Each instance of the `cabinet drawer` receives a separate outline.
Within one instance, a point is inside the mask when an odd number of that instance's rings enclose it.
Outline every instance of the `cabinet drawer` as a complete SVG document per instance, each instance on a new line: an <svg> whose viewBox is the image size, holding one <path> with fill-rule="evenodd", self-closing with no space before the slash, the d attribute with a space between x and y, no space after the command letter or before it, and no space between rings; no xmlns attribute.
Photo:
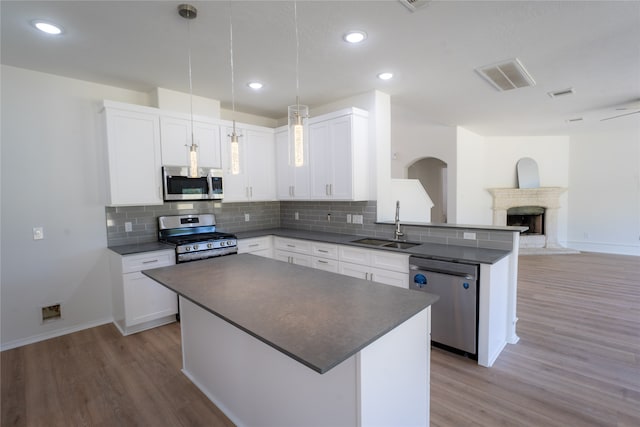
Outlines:
<svg viewBox="0 0 640 427"><path fill-rule="evenodd" d="M318 242L312 242L312 253L314 256L333 259L334 260L338 260L338 246L335 244L322 243Z"/></svg>
<svg viewBox="0 0 640 427"><path fill-rule="evenodd" d="M337 260L324 258L320 257L312 257L312 267L318 269L338 273L339 268L338 264L339 264Z"/></svg>
<svg viewBox="0 0 640 427"><path fill-rule="evenodd" d="M253 253L251 252L270 250L272 247L272 236L265 236L263 237L251 238L238 240L237 244L238 246L238 253Z"/></svg>
<svg viewBox="0 0 640 427"><path fill-rule="evenodd" d="M164 251L148 252L143 254L123 256L122 259L122 263L123 273L129 273L159 267L167 266L175 264L175 252L172 250L162 250Z"/></svg>
<svg viewBox="0 0 640 427"><path fill-rule="evenodd" d="M377 268L395 271L403 273L408 273L409 271L408 263L409 255L392 253L375 249L371 254L371 266Z"/></svg>
<svg viewBox="0 0 640 427"><path fill-rule="evenodd" d="M306 241L279 237L275 237L275 248L278 249L293 252L304 254L311 254L311 241Z"/></svg>
<svg viewBox="0 0 640 427"><path fill-rule="evenodd" d="M288 251L281 250L275 249L274 259L281 261L303 266L307 267L311 267L312 263L311 256Z"/></svg>

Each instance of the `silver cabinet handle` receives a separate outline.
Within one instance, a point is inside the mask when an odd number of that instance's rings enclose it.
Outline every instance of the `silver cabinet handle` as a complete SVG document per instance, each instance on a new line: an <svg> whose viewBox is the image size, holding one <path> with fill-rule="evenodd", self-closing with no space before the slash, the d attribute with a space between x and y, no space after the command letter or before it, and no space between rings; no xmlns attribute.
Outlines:
<svg viewBox="0 0 640 427"><path fill-rule="evenodd" d="M248 188L250 188L250 195L252 198L253 195L252 186Z"/></svg>
<svg viewBox="0 0 640 427"><path fill-rule="evenodd" d="M245 187L245 189L246 197L249 198L249 187Z"/></svg>
<svg viewBox="0 0 640 427"><path fill-rule="evenodd" d="M370 280L368 278L368 274L370 273L366 272L365 275L365 280Z"/></svg>
<svg viewBox="0 0 640 427"><path fill-rule="evenodd" d="M373 273L370 273L370 281L374 281L374 278Z"/></svg>
<svg viewBox="0 0 640 427"><path fill-rule="evenodd" d="M256 243L254 244L250 244L247 246L252 247L257 247L260 245Z"/></svg>
<svg viewBox="0 0 640 427"><path fill-rule="evenodd" d="M318 249L318 252L327 253L329 252L326 250Z"/></svg>
<svg viewBox="0 0 640 427"><path fill-rule="evenodd" d="M295 186L291 186L291 193L292 191L291 196L294 197L295 197Z"/></svg>
<svg viewBox="0 0 640 427"><path fill-rule="evenodd" d="M318 260L318 263L327 264L328 264L328 262L323 260Z"/></svg>
<svg viewBox="0 0 640 427"><path fill-rule="evenodd" d="M329 195L333 195L332 184L329 184Z"/></svg>
<svg viewBox="0 0 640 427"><path fill-rule="evenodd" d="M154 259L154 260L143 261L142 264L148 264L155 263L159 261L158 259Z"/></svg>
<svg viewBox="0 0 640 427"><path fill-rule="evenodd" d="M291 248L295 248L296 246L295 245L287 244L286 246Z"/></svg>

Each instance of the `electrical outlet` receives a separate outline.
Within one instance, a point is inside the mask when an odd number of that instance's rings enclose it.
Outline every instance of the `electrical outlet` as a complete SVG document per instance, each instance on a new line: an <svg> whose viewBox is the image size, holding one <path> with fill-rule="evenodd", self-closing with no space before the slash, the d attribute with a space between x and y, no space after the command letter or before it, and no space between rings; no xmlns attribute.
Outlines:
<svg viewBox="0 0 640 427"><path fill-rule="evenodd" d="M132 232L132 222L125 222L125 232Z"/></svg>
<svg viewBox="0 0 640 427"><path fill-rule="evenodd" d="M39 240L44 239L44 234L43 227L34 227L33 230L33 240Z"/></svg>
<svg viewBox="0 0 640 427"><path fill-rule="evenodd" d="M248 213L246 213L244 214L245 222L249 222L250 220L250 214Z"/></svg>
<svg viewBox="0 0 640 427"><path fill-rule="evenodd" d="M295 212L294 216L295 220L299 220L299 212Z"/></svg>
<svg viewBox="0 0 640 427"><path fill-rule="evenodd" d="M352 222L355 224L363 224L363 215L352 214Z"/></svg>
<svg viewBox="0 0 640 427"><path fill-rule="evenodd" d="M181 210L189 210L193 209L193 203L179 203L176 205L176 209Z"/></svg>
<svg viewBox="0 0 640 427"><path fill-rule="evenodd" d="M347 214L346 217L346 221L347 223L351 223L352 221L352 216L351 214Z"/></svg>
<svg viewBox="0 0 640 427"><path fill-rule="evenodd" d="M475 240L476 238L476 233L474 232L464 232L463 234L463 238L466 239L471 240Z"/></svg>
<svg viewBox="0 0 640 427"><path fill-rule="evenodd" d="M331 213L328 213L327 216L327 221L330 222L331 220Z"/></svg>

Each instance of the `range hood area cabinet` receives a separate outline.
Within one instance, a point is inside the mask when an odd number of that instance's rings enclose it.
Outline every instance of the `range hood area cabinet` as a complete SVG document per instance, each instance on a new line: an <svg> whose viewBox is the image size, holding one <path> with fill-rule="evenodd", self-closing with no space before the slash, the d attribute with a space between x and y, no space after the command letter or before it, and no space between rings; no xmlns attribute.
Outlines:
<svg viewBox="0 0 640 427"><path fill-rule="evenodd" d="M234 174L231 166L231 145L229 136L232 132L232 123L227 123L227 126L222 126L222 161L224 176L224 202L271 201L276 200L276 187L275 132L273 128L269 128L250 125L236 125L236 132L239 136L239 155L240 163L239 172Z"/></svg>
<svg viewBox="0 0 640 427"><path fill-rule="evenodd" d="M188 148L191 144L191 121L189 117L181 117L161 115L160 120L162 159L162 164L168 166L180 166L188 164ZM199 166L219 169L222 168L221 155L221 145L220 126L216 123L199 120L193 120L193 140L197 146Z"/></svg>
<svg viewBox="0 0 640 427"><path fill-rule="evenodd" d="M370 199L369 170L368 115L366 111L355 108L349 108L321 116L316 117L309 120L309 160L310 182L310 199L315 200L340 200L361 201Z"/></svg>
<svg viewBox="0 0 640 427"><path fill-rule="evenodd" d="M162 164L159 114L153 109L108 101L104 101L102 113L104 117L106 140L105 146L107 163L106 172L107 181L106 202L107 206L159 205L163 203L162 190L162 181L160 172Z"/></svg>

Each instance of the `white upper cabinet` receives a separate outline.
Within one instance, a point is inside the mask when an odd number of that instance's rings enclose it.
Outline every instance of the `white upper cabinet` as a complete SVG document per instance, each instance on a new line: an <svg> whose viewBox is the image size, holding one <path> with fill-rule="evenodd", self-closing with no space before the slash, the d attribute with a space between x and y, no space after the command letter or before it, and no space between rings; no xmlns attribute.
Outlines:
<svg viewBox="0 0 640 427"><path fill-rule="evenodd" d="M303 166L295 166L294 161L294 157L295 151L289 137L288 126L276 129L275 139L276 141L276 159L277 181L277 196L279 200L306 200L310 199L309 184L309 137L308 132L305 136L303 147L304 161Z"/></svg>
<svg viewBox="0 0 640 427"><path fill-rule="evenodd" d="M160 131L159 116L150 109L113 102L104 101L104 113L106 135L107 181L107 206L148 205L162 204L161 153Z"/></svg>
<svg viewBox="0 0 640 427"><path fill-rule="evenodd" d="M232 131L231 127L223 127L222 142L222 162L224 174L223 182L224 190L224 202L259 201L268 201L276 199L275 148L274 129L245 125L236 125L236 132L239 136L239 171L232 170L230 135Z"/></svg>
<svg viewBox="0 0 640 427"><path fill-rule="evenodd" d="M328 199L333 200L366 200L370 199L369 182L369 167L370 153L368 141L368 112L354 108L350 108L314 118L309 125L310 198L314 200Z"/></svg>
<svg viewBox="0 0 640 427"><path fill-rule="evenodd" d="M169 116L163 114L160 119L162 158L162 164L169 166L185 166L189 164L188 157L189 148L192 142L191 135L191 130L192 122L189 118ZM214 123L200 120L193 120L193 140L197 146L199 167L216 168L221 168L222 164L221 159L220 126Z"/></svg>

